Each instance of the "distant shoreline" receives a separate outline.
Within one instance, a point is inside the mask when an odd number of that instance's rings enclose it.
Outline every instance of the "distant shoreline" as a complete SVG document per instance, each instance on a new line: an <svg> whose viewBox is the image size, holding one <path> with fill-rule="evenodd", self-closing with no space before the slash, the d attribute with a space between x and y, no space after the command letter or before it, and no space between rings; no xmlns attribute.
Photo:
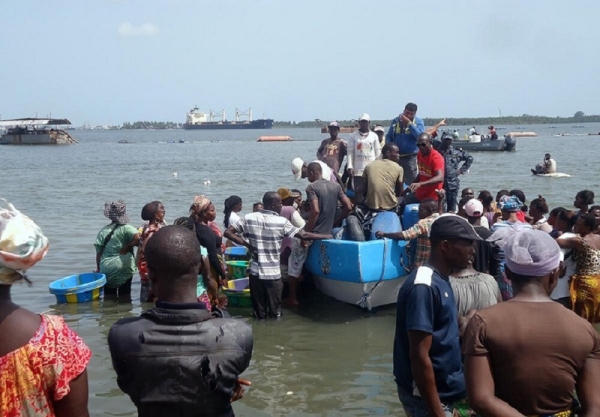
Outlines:
<svg viewBox="0 0 600 417"><path fill-rule="evenodd" d="M600 123L600 115L583 115L577 114L573 117L558 117L536 116L531 115L496 117L470 118L446 118L446 125L451 126L487 126L491 125L496 126L520 126L537 124L548 125L561 125L568 124L579 126L584 123ZM151 129L155 130L176 129L180 129L182 124L173 122L163 122L138 121L134 122L124 122L120 129L125 130L146 130ZM315 120L298 122L292 121L275 121L273 125L276 128L320 128L327 125L330 121ZM426 126L433 126L444 118L434 118L428 117L423 119ZM371 126L380 125L387 126L391 126L391 119L385 120L371 120ZM357 120L341 120L337 120L342 126L352 126L357 124ZM114 126L110 128L117 129L120 127Z"/></svg>

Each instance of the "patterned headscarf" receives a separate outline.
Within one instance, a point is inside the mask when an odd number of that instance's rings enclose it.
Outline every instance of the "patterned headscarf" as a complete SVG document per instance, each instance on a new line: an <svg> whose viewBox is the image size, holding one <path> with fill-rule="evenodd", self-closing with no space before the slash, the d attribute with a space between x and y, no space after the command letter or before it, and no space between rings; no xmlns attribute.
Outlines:
<svg viewBox="0 0 600 417"><path fill-rule="evenodd" d="M512 227L500 228L490 236L487 240L496 242L497 245L504 250L505 256L506 264L510 270L517 274L534 277L543 277L559 267L562 255L561 251L557 243L548 233L537 230L526 229L519 225Z"/></svg>
<svg viewBox="0 0 600 417"><path fill-rule="evenodd" d="M0 285L8 285L25 278L25 272L39 261L46 255L48 248L48 240L43 234L40 228L28 217L20 212L11 204L3 200L7 208L0 208Z"/></svg>
<svg viewBox="0 0 600 417"><path fill-rule="evenodd" d="M129 220L126 213L126 203L121 199L117 201L107 202L106 201L104 211L104 216L108 218L112 221L122 225L128 224Z"/></svg>
<svg viewBox="0 0 600 417"><path fill-rule="evenodd" d="M200 213L206 210L211 203L210 199L203 195L198 195L200 196L195 196L194 200L190 209L190 214L194 214L194 208L197 208L198 212Z"/></svg>
<svg viewBox="0 0 600 417"><path fill-rule="evenodd" d="M501 211L512 212L516 212L520 210L523 204L516 196L502 196L499 201L499 206Z"/></svg>

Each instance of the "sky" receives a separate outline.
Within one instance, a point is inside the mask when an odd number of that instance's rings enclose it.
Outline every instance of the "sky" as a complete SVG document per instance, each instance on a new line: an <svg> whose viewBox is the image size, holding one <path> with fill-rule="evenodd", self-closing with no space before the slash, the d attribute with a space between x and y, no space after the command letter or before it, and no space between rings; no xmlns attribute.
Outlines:
<svg viewBox="0 0 600 417"><path fill-rule="evenodd" d="M3 18L0 27L0 118L5 119L25 117L65 117L75 124L118 124L140 120L185 122L185 113L196 105L205 112L226 110L228 120L233 118L236 109L245 110L252 107L254 119L265 117L286 121L353 119L365 111L374 119L392 119L411 101L418 104L420 117L479 117L526 114L570 117L577 111L600 115L599 27L600 1L508 0L499 1L309 0L55 0L3 0L0 6Z"/></svg>

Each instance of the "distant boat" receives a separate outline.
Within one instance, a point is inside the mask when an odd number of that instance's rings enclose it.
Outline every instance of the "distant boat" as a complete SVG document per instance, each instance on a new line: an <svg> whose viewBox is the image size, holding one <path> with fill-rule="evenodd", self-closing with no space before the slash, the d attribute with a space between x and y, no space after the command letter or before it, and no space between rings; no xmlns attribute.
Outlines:
<svg viewBox="0 0 600 417"><path fill-rule="evenodd" d="M136 142L125 140L119 140L118 143L123 144L131 144Z"/></svg>
<svg viewBox="0 0 600 417"><path fill-rule="evenodd" d="M186 122L182 128L187 130L208 129L272 129L274 120L272 119L262 119L252 120L252 109L245 111L240 111L236 109L235 121L226 120L225 114L224 110L218 113L211 111L207 114L199 110L199 107L195 107L186 114ZM240 117L246 117L248 120L240 120Z"/></svg>
<svg viewBox="0 0 600 417"><path fill-rule="evenodd" d="M339 133L351 133L357 130L358 128L358 126L343 126L339 128ZM325 133L323 134L329 133L328 126L322 126L321 129L321 133Z"/></svg>
<svg viewBox="0 0 600 417"><path fill-rule="evenodd" d="M487 135L471 135L469 136L465 135L465 139L453 140L453 146L469 152L476 151L516 151L516 137L508 135L492 141Z"/></svg>
<svg viewBox="0 0 600 417"><path fill-rule="evenodd" d="M71 135L64 130L53 128L48 128L49 126L70 125L70 121L66 119L51 119L29 118L5 120L0 121L0 128L7 128L6 132L0 136L0 145L52 145L73 144L78 143Z"/></svg>

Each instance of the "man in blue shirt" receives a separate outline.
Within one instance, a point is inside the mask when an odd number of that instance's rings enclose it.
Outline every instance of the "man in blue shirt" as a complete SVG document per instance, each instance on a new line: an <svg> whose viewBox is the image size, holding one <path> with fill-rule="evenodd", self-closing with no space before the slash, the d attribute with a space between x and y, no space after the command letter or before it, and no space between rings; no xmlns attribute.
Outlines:
<svg viewBox="0 0 600 417"><path fill-rule="evenodd" d="M397 118L393 119L392 123L386 135L386 143L393 143L398 146L400 153L400 158L399 163L404 172L404 180L405 184L410 185L417 176L417 156L418 150L416 143L419 135L425 132L425 128L423 120L416 116L417 108L416 104L409 102L405 107L404 111Z"/></svg>
<svg viewBox="0 0 600 417"><path fill-rule="evenodd" d="M399 398L408 417L441 417L452 416L453 410L465 407L466 390L462 363L456 302L448 278L452 270L466 268L474 256L475 251L473 242L481 239L470 224L464 219L456 215L449 214L441 216L432 223L430 232L431 254L428 262L411 273L399 291L397 306L397 317L394 350L394 374L397 385Z"/></svg>

